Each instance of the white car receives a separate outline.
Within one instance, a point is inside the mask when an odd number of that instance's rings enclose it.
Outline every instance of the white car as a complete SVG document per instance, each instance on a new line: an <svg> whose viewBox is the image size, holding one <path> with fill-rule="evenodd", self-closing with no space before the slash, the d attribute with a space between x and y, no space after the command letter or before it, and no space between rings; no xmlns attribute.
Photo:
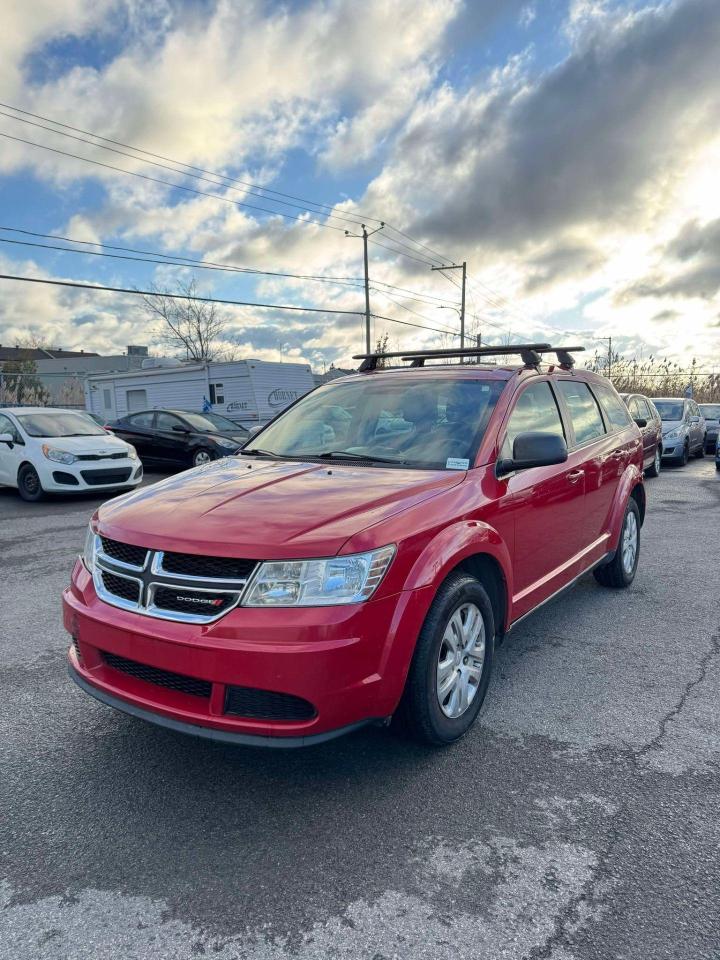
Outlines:
<svg viewBox="0 0 720 960"><path fill-rule="evenodd" d="M142 481L143 468L134 447L95 424L84 412L61 409L18 407L0 409L0 485L16 487L21 497L29 501L40 500L45 492L62 493L132 489Z"/></svg>

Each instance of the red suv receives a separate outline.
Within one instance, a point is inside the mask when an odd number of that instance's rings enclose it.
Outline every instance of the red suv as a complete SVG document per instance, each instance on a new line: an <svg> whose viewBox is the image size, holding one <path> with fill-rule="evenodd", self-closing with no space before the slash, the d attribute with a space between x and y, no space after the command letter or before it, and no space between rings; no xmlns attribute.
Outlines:
<svg viewBox="0 0 720 960"><path fill-rule="evenodd" d="M113 707L164 726L224 741L271 746L297 746L325 740L371 722L386 722L395 714L425 742L444 745L461 737L476 719L489 683L495 645L521 620L589 570L603 586L627 587L635 576L645 504L642 436L610 382L588 371L575 371L569 350L535 345L464 351L462 363L425 363L458 355L457 350L364 357L358 374L334 381L303 397L253 437L238 456L223 458L108 502L93 517L85 545L64 595L64 623L73 640L69 653L70 675L86 692ZM480 354L518 355L523 363L488 365ZM410 365L382 367L398 355Z"/></svg>

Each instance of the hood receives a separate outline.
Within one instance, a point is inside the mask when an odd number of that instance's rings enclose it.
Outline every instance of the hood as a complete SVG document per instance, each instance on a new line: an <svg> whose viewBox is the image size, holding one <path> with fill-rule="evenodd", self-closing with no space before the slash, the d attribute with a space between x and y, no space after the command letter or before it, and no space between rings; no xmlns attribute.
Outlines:
<svg viewBox="0 0 720 960"><path fill-rule="evenodd" d="M248 434L241 434L239 431L235 432L230 430L224 431L217 430L206 434L199 434L202 436L206 436L212 439L220 437L230 439L237 443L238 445L242 445L249 439Z"/></svg>
<svg viewBox="0 0 720 960"><path fill-rule="evenodd" d="M67 451L77 455L90 455L115 454L128 451L129 444L108 432L101 435L96 435L69 437L43 438L34 438L37 442L51 446L57 449Z"/></svg>
<svg viewBox="0 0 720 960"><path fill-rule="evenodd" d="M227 457L107 502L98 510L99 531L112 538L156 549L260 559L298 558L335 555L350 536L457 485L467 476L464 471L424 471L395 468L360 467L334 462L330 465ZM382 545L382 530L378 530L378 546Z"/></svg>
<svg viewBox="0 0 720 960"><path fill-rule="evenodd" d="M685 420L662 420L662 435L664 436L671 431L679 429L685 425Z"/></svg>

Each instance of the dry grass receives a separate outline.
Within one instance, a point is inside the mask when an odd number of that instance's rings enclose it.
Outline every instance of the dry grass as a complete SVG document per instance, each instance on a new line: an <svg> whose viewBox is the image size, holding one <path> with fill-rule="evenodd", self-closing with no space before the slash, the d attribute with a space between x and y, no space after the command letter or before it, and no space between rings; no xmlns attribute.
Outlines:
<svg viewBox="0 0 720 960"><path fill-rule="evenodd" d="M651 357L647 360L640 361L636 359L628 360L615 355L612 362L611 379L619 393L637 393L652 397L683 397L687 388L691 384L693 398L698 402L720 402L720 374L708 374L702 371L695 360L688 366L683 367L671 361ZM607 356L603 354L596 354L586 367L607 376Z"/></svg>

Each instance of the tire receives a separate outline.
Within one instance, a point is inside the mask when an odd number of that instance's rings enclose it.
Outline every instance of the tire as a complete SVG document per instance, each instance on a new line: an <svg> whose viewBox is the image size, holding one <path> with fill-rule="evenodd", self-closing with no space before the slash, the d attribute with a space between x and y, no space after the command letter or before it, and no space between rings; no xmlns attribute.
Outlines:
<svg viewBox="0 0 720 960"><path fill-rule="evenodd" d="M25 464L20 469L18 473L18 491L21 498L26 501L31 502L36 502L44 498L45 492L42 487L40 479L34 467L30 464Z"/></svg>
<svg viewBox="0 0 720 960"><path fill-rule="evenodd" d="M659 474L661 469L662 453L659 444L656 448L655 458L653 464L645 470L645 476L651 478L656 478Z"/></svg>
<svg viewBox="0 0 720 960"><path fill-rule="evenodd" d="M640 513L635 499L631 497L627 504L620 535L619 543L612 560L607 564L597 568L593 571L595 579L603 586L616 589L628 588L634 580L639 559L640 545ZM634 536L634 550L631 561L628 549L631 536Z"/></svg>
<svg viewBox="0 0 720 960"><path fill-rule="evenodd" d="M682 466L686 466L688 462L689 458L689 444L690 443L686 442L683 448L683 453L678 463Z"/></svg>
<svg viewBox="0 0 720 960"><path fill-rule="evenodd" d="M199 448L193 452L191 460L193 468L194 467L200 466L210 462L215 459L214 455L211 450L204 448Z"/></svg>
<svg viewBox="0 0 720 960"><path fill-rule="evenodd" d="M695 454L695 459L700 459L704 458L705 452L705 440L704 438L698 450Z"/></svg>
<svg viewBox="0 0 720 960"><path fill-rule="evenodd" d="M398 714L399 723L413 738L428 745L443 746L453 743L466 734L476 719L486 694L492 670L495 634L494 616L491 602L483 585L475 578L463 573L452 573L440 587L427 615L419 635ZM463 646L473 643L474 657L464 656ZM479 651L481 640L485 644L480 658ZM468 701L463 708L463 694Z"/></svg>

